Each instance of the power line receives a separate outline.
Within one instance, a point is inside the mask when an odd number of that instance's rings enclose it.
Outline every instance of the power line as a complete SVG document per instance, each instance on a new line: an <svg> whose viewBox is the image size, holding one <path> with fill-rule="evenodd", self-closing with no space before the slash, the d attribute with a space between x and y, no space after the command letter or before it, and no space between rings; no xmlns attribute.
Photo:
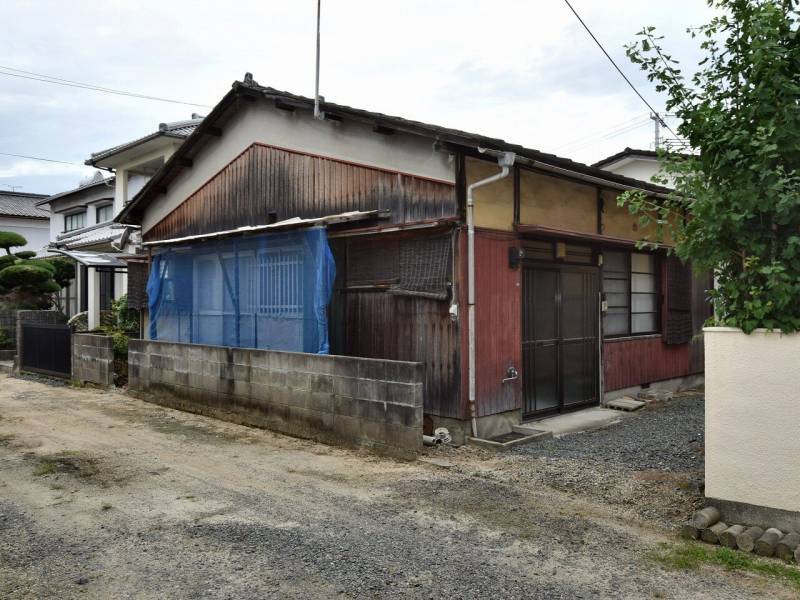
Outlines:
<svg viewBox="0 0 800 600"><path fill-rule="evenodd" d="M0 151L0 155L5 156L21 158L25 159L36 160L54 163L73 165L80 166L86 166L81 163L72 162L59 160L40 157L25 155L11 153L1 152Z"/></svg>
<svg viewBox="0 0 800 600"><path fill-rule="evenodd" d="M633 84L613 59L574 8L571 4L569 0L564 0L566 4L587 32L625 81L635 93L650 110L659 120L663 126L667 129L677 138L677 134L669 127L659 114L644 97Z"/></svg>
<svg viewBox="0 0 800 600"><path fill-rule="evenodd" d="M205 108L213 108L209 105L148 95L90 84L51 76L22 70L2 65L0 65L0 75L25 79L69 87L71 87L141 99Z"/></svg>
<svg viewBox="0 0 800 600"><path fill-rule="evenodd" d="M557 151L565 151L577 145L597 139L607 137L617 133L626 131L631 127L637 127L649 123L649 118L648 113L643 113L636 116L616 124L609 128L592 132L573 139L556 147Z"/></svg>

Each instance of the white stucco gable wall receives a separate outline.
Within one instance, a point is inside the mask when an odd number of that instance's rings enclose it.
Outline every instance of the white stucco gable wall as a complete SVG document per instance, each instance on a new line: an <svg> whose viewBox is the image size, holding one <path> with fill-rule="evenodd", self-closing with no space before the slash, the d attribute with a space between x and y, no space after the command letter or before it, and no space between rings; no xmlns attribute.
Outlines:
<svg viewBox="0 0 800 600"><path fill-rule="evenodd" d="M449 153L434 149L431 139L397 132L389 135L374 132L371 125L345 119L340 122L315 120L310 112L302 110L292 112L278 109L262 100L240 109L223 127L222 136L205 146L193 160L192 167L184 168L170 184L167 193L156 198L144 213L142 228L145 233L159 222L253 143L261 143L286 149L453 183L455 182L455 164Z"/></svg>
<svg viewBox="0 0 800 600"><path fill-rule="evenodd" d="M11 231L22 235L28 242L26 246L14 248L12 252L29 251L34 251L41 255L46 253L44 249L48 246L50 238L50 222L46 219L32 219L9 217L0 217L0 231Z"/></svg>

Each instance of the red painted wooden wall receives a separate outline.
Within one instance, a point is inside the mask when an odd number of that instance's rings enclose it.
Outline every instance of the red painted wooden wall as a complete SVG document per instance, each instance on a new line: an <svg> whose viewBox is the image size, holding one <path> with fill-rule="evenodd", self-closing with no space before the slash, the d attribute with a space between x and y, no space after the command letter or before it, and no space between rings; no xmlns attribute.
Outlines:
<svg viewBox="0 0 800 600"><path fill-rule="evenodd" d="M520 270L510 268L508 262L509 247L519 244L514 234L501 232L476 231L475 242L476 272L476 395L478 416L492 415L521 407L521 379L502 384L508 368L512 366L521 371L521 283ZM465 417L469 417L468 406L468 366L466 247L466 231L461 230L459 247L461 271L459 295L462 350L461 354L462 374L462 405Z"/></svg>

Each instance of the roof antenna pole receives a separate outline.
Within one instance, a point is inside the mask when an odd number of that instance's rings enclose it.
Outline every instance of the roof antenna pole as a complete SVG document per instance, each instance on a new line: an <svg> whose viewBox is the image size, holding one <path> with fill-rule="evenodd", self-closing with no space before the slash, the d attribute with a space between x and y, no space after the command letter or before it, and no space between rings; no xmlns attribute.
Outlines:
<svg viewBox="0 0 800 600"><path fill-rule="evenodd" d="M321 0L317 0L317 18L316 41L316 61L315 84L314 118L320 120L324 120L324 114L320 109L319 81L320 71L320 24Z"/></svg>

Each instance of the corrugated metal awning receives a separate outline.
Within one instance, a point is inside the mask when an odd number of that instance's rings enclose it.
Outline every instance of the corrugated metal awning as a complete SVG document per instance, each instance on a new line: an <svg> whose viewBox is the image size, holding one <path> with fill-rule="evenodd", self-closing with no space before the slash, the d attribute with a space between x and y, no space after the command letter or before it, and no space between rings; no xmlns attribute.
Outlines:
<svg viewBox="0 0 800 600"><path fill-rule="evenodd" d="M123 254L105 253L86 251L78 251L50 248L50 251L64 255L87 267L123 268L127 268L127 264L119 258Z"/></svg>
<svg viewBox="0 0 800 600"><path fill-rule="evenodd" d="M209 240L232 236L290 229L326 226L334 224L388 217L389 210L372 210L370 211L352 211L315 218L307 219L296 217L270 224L251 226L245 226L230 230L225 230L211 233L194 235L157 241L145 242L143 246L150 246L171 245L189 242Z"/></svg>

